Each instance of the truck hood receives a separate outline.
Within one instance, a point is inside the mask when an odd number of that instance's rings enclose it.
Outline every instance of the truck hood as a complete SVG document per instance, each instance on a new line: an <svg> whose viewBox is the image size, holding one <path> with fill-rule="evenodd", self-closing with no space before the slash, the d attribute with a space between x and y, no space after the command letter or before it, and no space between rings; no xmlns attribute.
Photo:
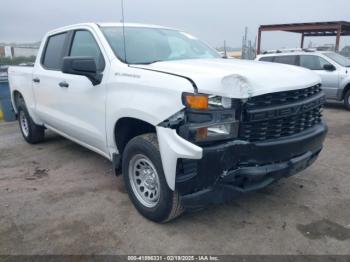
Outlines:
<svg viewBox="0 0 350 262"><path fill-rule="evenodd" d="M217 95L243 99L268 93L305 88L315 85L321 82L320 77L312 71L299 67L281 64L233 59L193 59L191 60L183 60L159 62L148 65L136 66L139 68L149 69L188 77L194 81L200 93Z"/></svg>

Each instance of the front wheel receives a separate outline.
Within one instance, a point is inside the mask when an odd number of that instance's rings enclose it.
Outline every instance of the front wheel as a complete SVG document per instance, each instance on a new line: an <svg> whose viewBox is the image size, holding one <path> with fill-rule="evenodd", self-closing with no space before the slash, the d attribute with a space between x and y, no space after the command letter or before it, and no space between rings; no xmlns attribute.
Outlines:
<svg viewBox="0 0 350 262"><path fill-rule="evenodd" d="M151 220L157 222L167 222L179 216L183 211L178 193L173 191L168 187L163 170L158 144L156 134L151 133L138 136L132 139L127 145L123 154L123 159L122 166L124 181L130 198L136 208L142 215Z"/></svg>

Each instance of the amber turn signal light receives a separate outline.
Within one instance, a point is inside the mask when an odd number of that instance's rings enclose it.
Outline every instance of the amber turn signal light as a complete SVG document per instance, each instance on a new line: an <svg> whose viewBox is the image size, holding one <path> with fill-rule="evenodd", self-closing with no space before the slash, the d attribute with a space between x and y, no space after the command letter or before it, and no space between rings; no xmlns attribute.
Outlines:
<svg viewBox="0 0 350 262"><path fill-rule="evenodd" d="M183 97L186 106L192 109L208 109L208 96L204 95L193 94L185 93Z"/></svg>

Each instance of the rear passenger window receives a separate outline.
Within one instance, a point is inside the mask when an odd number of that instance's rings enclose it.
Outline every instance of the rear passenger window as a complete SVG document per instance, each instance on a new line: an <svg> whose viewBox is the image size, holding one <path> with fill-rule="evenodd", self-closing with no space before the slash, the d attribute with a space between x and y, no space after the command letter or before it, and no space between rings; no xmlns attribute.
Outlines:
<svg viewBox="0 0 350 262"><path fill-rule="evenodd" d="M294 56L289 56L285 55L287 56L276 56L274 60L275 63L279 63L292 65L296 65L297 63L297 61L296 56L292 55Z"/></svg>
<svg viewBox="0 0 350 262"><path fill-rule="evenodd" d="M326 60L320 57L312 55L301 55L300 58L300 66L307 68L311 70L322 70L324 69L324 65L329 64Z"/></svg>
<svg viewBox="0 0 350 262"><path fill-rule="evenodd" d="M260 58L259 62L260 61L271 62L273 61L273 57L271 56L267 56L269 57L264 57Z"/></svg>
<svg viewBox="0 0 350 262"><path fill-rule="evenodd" d="M104 59L99 47L92 34L88 31L84 30L80 30L75 32L70 52L70 56L76 56L91 57L95 59L98 71L103 71L105 64Z"/></svg>
<svg viewBox="0 0 350 262"><path fill-rule="evenodd" d="M47 69L57 70L61 69L63 54L64 45L67 33L63 33L55 35L49 37L47 41L46 47L42 63Z"/></svg>

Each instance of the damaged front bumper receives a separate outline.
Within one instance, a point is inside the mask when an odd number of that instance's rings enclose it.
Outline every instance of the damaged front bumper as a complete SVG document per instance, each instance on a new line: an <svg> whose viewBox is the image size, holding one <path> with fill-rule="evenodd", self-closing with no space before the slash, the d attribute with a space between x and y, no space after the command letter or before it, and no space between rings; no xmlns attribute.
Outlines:
<svg viewBox="0 0 350 262"><path fill-rule="evenodd" d="M327 126L323 123L319 123L313 127L296 135L285 138L272 141L260 142L231 141L219 145L203 147L203 155L201 159L179 159L177 165L176 188L181 195L183 205L187 208L198 208L210 204L224 202L244 193L251 192L265 187L281 178L293 175L301 171L312 164L316 159L320 151L327 132Z"/></svg>

